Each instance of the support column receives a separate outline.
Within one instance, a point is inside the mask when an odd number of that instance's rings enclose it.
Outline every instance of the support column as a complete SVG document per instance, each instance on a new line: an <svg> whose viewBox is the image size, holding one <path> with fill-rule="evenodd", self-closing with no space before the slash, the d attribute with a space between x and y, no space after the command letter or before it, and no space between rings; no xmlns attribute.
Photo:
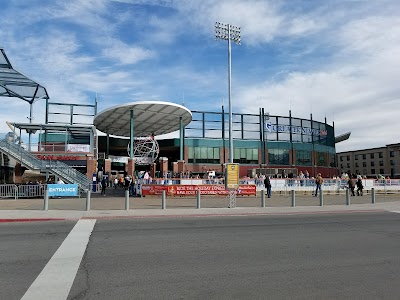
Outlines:
<svg viewBox="0 0 400 300"><path fill-rule="evenodd" d="M186 165L184 160L180 160L177 162L178 168L177 168L178 170L176 171L184 173L185 171L186 173Z"/></svg>
<svg viewBox="0 0 400 300"><path fill-rule="evenodd" d="M89 179L92 179L94 173L98 173L96 171L96 166L97 162L94 158L93 154L87 154L86 156L87 174L86 174Z"/></svg>
<svg viewBox="0 0 400 300"><path fill-rule="evenodd" d="M104 173L110 173L111 175L111 159L105 159L104 162Z"/></svg>
<svg viewBox="0 0 400 300"><path fill-rule="evenodd" d="M174 162L172 163L173 165L173 171L172 169L173 173L177 173L178 171L178 162Z"/></svg>
<svg viewBox="0 0 400 300"><path fill-rule="evenodd" d="M183 150L184 144L184 139L183 128L182 117L180 117L180 159L181 161L184 160L184 156L183 154L184 148Z"/></svg>
<svg viewBox="0 0 400 300"><path fill-rule="evenodd" d="M134 125L133 110L131 110L130 113L130 159L133 159L134 140Z"/></svg>
<svg viewBox="0 0 400 300"><path fill-rule="evenodd" d="M108 159L109 157L110 142L109 141L109 135L107 132L106 141L106 149L105 158Z"/></svg>
<svg viewBox="0 0 400 300"><path fill-rule="evenodd" d="M156 164L154 163L150 165L150 176L153 178L157 177L156 176Z"/></svg>
<svg viewBox="0 0 400 300"><path fill-rule="evenodd" d="M135 172L135 159L133 159L129 158L128 161L127 170L127 174L133 177L133 176Z"/></svg>
<svg viewBox="0 0 400 300"><path fill-rule="evenodd" d="M14 183L22 183L22 178L23 172L22 167L20 163L16 163L14 171Z"/></svg>
<svg viewBox="0 0 400 300"><path fill-rule="evenodd" d="M168 171L168 158L164 157L160 157L159 159L160 163L160 172L162 173L159 175L163 177Z"/></svg>

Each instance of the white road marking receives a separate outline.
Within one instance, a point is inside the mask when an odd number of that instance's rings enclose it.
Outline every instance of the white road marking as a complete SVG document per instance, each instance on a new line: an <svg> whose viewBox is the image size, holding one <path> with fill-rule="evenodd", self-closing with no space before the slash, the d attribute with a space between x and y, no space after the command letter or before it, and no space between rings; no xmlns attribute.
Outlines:
<svg viewBox="0 0 400 300"><path fill-rule="evenodd" d="M96 220L89 219L91 220L79 220L61 245L46 265L42 271L21 299L25 300L30 299L35 300L50 299L54 300L58 299L63 300L67 299L69 293L88 243L89 239L94 227Z"/></svg>
<svg viewBox="0 0 400 300"><path fill-rule="evenodd" d="M396 213L400 213L400 211L392 211L390 212Z"/></svg>

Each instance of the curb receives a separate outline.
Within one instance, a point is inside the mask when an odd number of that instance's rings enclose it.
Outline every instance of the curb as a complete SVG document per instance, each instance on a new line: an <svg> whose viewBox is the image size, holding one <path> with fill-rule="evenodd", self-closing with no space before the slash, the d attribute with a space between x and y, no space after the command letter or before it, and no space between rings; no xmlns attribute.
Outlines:
<svg viewBox="0 0 400 300"><path fill-rule="evenodd" d="M218 217L229 217L252 216L276 216L293 215L297 215L340 214L363 213L368 213L387 212L387 210L381 209L376 209L360 210L354 209L356 210L343 210L321 211L308 211L286 212L265 212L229 213L217 213L195 214L171 214L149 215L126 215L104 216L84 216L76 218L14 218L16 219L8 218L0 219L0 223L19 222L36 222L59 221L77 221L80 219L96 219L101 220L124 219L151 219L174 218L195 218Z"/></svg>
<svg viewBox="0 0 400 300"><path fill-rule="evenodd" d="M63 221L68 219L60 218L19 218L17 219L0 219L0 223L15 222L36 222L53 221Z"/></svg>

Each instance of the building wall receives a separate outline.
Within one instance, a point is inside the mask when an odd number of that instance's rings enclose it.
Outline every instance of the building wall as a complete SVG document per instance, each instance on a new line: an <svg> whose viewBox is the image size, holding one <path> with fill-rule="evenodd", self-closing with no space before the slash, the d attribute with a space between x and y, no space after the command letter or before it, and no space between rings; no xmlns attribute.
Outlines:
<svg viewBox="0 0 400 300"><path fill-rule="evenodd" d="M249 170L259 168L284 169L293 168L297 170L297 173L308 171L309 175L315 177L317 173L321 173L323 177L330 178L340 174L333 161L331 161L331 154L335 157L334 149L330 147L324 147L320 148L316 145L312 145L300 143L274 142L268 142L266 150L266 164L261 164L262 159L261 157L262 153L259 141L254 141L234 140L234 152L248 153L252 157L245 162L247 160L239 160L237 156L234 156L234 163L240 163L240 176L246 176ZM229 149L221 147L223 141L216 139L185 139L185 152L186 170L191 172L200 173L204 173L210 170L220 172L224 172L224 163L229 163ZM297 161L296 151L304 151L309 154L310 159L306 164ZM212 163L213 157L213 153L219 153L219 158ZM276 162L285 162L283 163L271 163L271 159ZM225 151L225 162L222 156ZM196 155L202 155L203 153L205 156L196 157ZM320 161L316 158L320 155Z"/></svg>
<svg viewBox="0 0 400 300"><path fill-rule="evenodd" d="M341 173L345 172L349 174L358 174L369 177L376 177L380 174L386 177L388 176L392 178L400 178L400 144L391 144L384 147L364 149L337 153L337 157L338 167Z"/></svg>

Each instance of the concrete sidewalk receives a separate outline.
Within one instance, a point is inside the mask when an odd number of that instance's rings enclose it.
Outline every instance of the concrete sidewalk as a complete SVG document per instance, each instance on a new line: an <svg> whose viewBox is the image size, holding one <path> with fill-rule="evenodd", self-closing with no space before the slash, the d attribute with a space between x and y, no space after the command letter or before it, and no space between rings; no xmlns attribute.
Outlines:
<svg viewBox="0 0 400 300"><path fill-rule="evenodd" d="M344 196L324 196L324 205L320 206L319 198L306 195L296 195L296 207L291 207L291 197L287 195L274 196L273 198L266 198L266 207L261 207L261 197L238 197L236 208L227 208L228 200L224 197L202 197L201 208L196 209L196 198L168 197L166 209L161 209L161 197L130 198L130 210L124 210L125 198L117 195L102 198L99 194L91 198L91 211L85 211L86 198L64 199L49 199L49 210L43 211L43 199L12 199L0 200L0 222L60 220L76 220L84 218L109 219L114 218L139 218L188 217L231 216L306 214L343 213L390 211L400 212L400 197L396 195L376 195L377 203L372 204L370 196L356 197L351 197L351 205L346 205Z"/></svg>

